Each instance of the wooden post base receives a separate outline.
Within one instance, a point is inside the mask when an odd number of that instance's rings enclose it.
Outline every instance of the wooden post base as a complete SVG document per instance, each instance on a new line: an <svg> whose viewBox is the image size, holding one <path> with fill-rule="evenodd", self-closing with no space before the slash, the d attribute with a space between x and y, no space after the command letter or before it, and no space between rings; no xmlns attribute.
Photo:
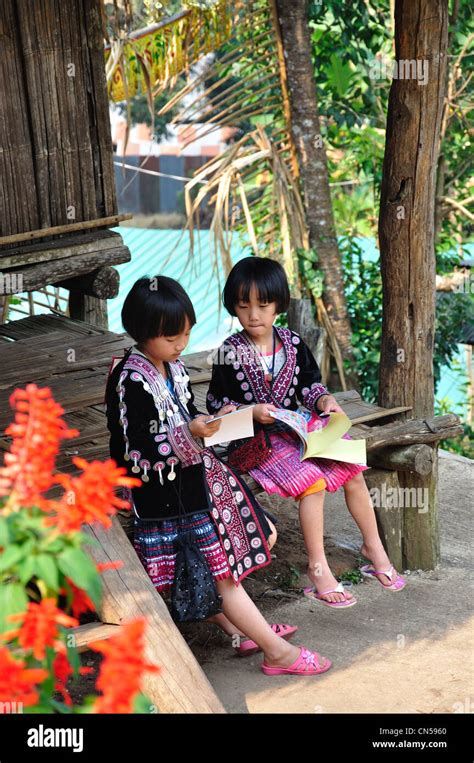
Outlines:
<svg viewBox="0 0 474 763"><path fill-rule="evenodd" d="M371 495L380 536L385 549L392 563L397 570L401 570L403 565L401 548L402 543L404 516L404 509L398 505L399 481L398 472L379 469L371 469L363 474L367 487Z"/></svg>

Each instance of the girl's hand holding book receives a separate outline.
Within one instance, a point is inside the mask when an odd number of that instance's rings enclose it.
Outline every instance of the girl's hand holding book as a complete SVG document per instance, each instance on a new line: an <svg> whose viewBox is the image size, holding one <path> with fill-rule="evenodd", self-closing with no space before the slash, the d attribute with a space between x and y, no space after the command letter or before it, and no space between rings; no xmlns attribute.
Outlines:
<svg viewBox="0 0 474 763"><path fill-rule="evenodd" d="M327 415L332 412L344 413L343 409L339 405L333 395L325 394L318 399L316 406L318 412Z"/></svg>
<svg viewBox="0 0 474 763"><path fill-rule="evenodd" d="M218 415L221 416L232 412L236 410L237 410L237 406L232 404L229 404L224 406L218 411Z"/></svg>
<svg viewBox="0 0 474 763"><path fill-rule="evenodd" d="M271 424L275 421L273 417L269 415L268 411L277 411L278 409L275 405L266 403L264 404L258 404L254 406L253 413L253 419L258 422L262 424Z"/></svg>
<svg viewBox="0 0 474 763"><path fill-rule="evenodd" d="M196 417L189 423L189 430L194 437L209 437L215 434L219 430L221 421L217 420L214 420L213 417L209 418L209 415L204 414Z"/></svg>

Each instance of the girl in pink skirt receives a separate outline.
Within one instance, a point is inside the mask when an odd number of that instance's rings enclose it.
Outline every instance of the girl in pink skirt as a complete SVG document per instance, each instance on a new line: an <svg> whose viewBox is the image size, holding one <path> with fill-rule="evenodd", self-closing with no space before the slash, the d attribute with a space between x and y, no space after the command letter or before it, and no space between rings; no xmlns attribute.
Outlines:
<svg viewBox="0 0 474 763"><path fill-rule="evenodd" d="M237 317L244 329L227 338L215 354L211 381L207 397L207 409L214 414L226 405L226 412L242 405L256 404L253 410L255 437L236 441L229 445L229 455L235 466L236 458L241 458L242 466L259 449L263 454L257 464L247 470L267 493L294 498L299 502L299 515L308 556L307 574L313 584L304 593L312 599L334 609L352 607L357 601L334 577L326 559L323 538L323 508L325 491L333 492L343 486L347 506L362 533L363 541L361 552L371 563L360 568L363 575L377 579L387 589L398 592L406 583L392 566L379 537L373 505L362 472L369 467L321 458L312 458L300 462L302 446L296 433L270 416L270 412L278 409L297 410L301 401L309 432L324 427L329 420L319 416L333 412L343 412L336 400L321 382L321 372L311 352L297 332L273 325L277 315L287 311L290 297L286 275L280 264L270 259L250 256L236 264L228 277L223 294L224 305L231 315ZM271 451L262 450L263 429Z"/></svg>

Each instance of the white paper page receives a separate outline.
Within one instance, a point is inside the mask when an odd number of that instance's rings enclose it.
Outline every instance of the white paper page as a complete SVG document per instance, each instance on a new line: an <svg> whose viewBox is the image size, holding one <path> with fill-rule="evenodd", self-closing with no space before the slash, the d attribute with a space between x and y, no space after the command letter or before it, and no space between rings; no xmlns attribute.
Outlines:
<svg viewBox="0 0 474 763"><path fill-rule="evenodd" d="M206 447L248 437L254 436L253 417L253 411L254 405L250 405L228 414L215 417L214 420L220 420L221 424L219 430L214 435L204 438L204 443Z"/></svg>

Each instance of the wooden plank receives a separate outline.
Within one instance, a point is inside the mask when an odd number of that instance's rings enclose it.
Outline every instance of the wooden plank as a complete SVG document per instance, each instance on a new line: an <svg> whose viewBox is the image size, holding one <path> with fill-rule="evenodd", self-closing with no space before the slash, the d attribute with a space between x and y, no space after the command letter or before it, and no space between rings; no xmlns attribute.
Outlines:
<svg viewBox="0 0 474 763"><path fill-rule="evenodd" d="M73 338L61 342L53 340L51 334L48 343L38 343L34 353L24 355L22 361L17 360L25 348L21 341L0 350L0 360L4 369L0 379L0 389L7 389L12 386L20 386L32 381L39 383L48 384L50 378L74 373L86 369L108 369L110 365L112 356L121 356L130 343L126 338L116 338L100 337L101 342L87 344L75 343Z"/></svg>
<svg viewBox="0 0 474 763"><path fill-rule="evenodd" d="M74 411L95 404L103 403L107 373L106 368L91 373L88 369L61 376L50 377L47 386L51 389L54 399L68 412ZM10 390L0 390L0 430L4 429L10 422L12 418L12 413L9 403Z"/></svg>
<svg viewBox="0 0 474 763"><path fill-rule="evenodd" d="M27 231L20 233L0 237L0 247L8 246L12 244L27 241L68 233L75 231L86 230L102 227L115 227L122 221L132 219L134 214L128 213L124 213L96 219L90 219L74 223L46 227L36 230Z"/></svg>
<svg viewBox="0 0 474 763"><path fill-rule="evenodd" d="M221 713L225 712L211 685L173 621L164 602L155 588L123 530L116 515L112 520L112 527L107 530L97 524L84 526L84 532L99 541L99 547L89 546L88 552L95 563L122 560L123 568L105 571L102 575L103 595L99 613L102 622L120 625L139 616L148 619L145 637L147 659L162 668L158 675L146 674L143 684L143 692L156 706L159 712L166 713L176 712Z"/></svg>
<svg viewBox="0 0 474 763"><path fill-rule="evenodd" d="M130 261L131 257L128 247L124 245L112 248L55 260L51 262L45 262L33 265L19 267L15 266L13 273L16 278L11 278L11 284L8 280L9 271L5 269L3 273L4 281L4 294L16 293L37 290L51 284L54 285L70 278L87 273L104 266L114 265Z"/></svg>
<svg viewBox="0 0 474 763"><path fill-rule="evenodd" d="M412 410L412 406L400 406L393 408L387 409L374 406L374 410L364 415L352 417L346 409L342 406L353 423L361 423L375 420L407 411Z"/></svg>
<svg viewBox="0 0 474 763"><path fill-rule="evenodd" d="M108 230L100 231L93 233L77 233L76 236L64 235L52 241L27 244L10 248L0 249L0 268L4 268L52 261L81 254L114 248L123 244L122 237L116 232Z"/></svg>
<svg viewBox="0 0 474 763"><path fill-rule="evenodd" d="M49 314L34 316L30 316L4 324L0 324L0 335L16 340L32 337L58 330L63 331L65 336L78 334L81 335L96 335L106 333L113 333L88 324L73 320L67 317Z"/></svg>
<svg viewBox="0 0 474 763"><path fill-rule="evenodd" d="M102 640L106 640L119 634L122 629L120 625L98 622L94 622L81 625L74 628L66 629L66 633L69 644L75 647L79 652L83 652L89 649L90 644ZM72 637L72 645L70 640Z"/></svg>

